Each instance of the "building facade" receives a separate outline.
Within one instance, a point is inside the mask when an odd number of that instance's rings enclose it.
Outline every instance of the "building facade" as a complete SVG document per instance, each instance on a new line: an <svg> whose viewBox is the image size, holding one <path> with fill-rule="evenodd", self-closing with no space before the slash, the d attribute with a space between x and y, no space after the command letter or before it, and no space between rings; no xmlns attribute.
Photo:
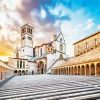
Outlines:
<svg viewBox="0 0 100 100"><path fill-rule="evenodd" d="M63 64L60 65L55 67L56 68L52 68L52 73L55 74L60 74L75 75L97 75L95 76L100 75L100 32L98 32L94 34L79 41L75 43L74 44L74 54L75 56L71 58Z"/></svg>
<svg viewBox="0 0 100 100"><path fill-rule="evenodd" d="M12 66L13 66L18 69L14 71L16 75L17 74L21 75L28 74L38 74L51 73L51 69L54 63L55 64L58 60L63 59L63 61L66 57L66 45L62 32L59 33L59 35L54 35L54 37L53 41L49 42L50 43L45 43L41 45L33 47L35 46L33 46L34 38L33 36L34 32L34 28L27 24L26 24L21 27L21 47L19 48L17 47L14 52L14 56L13 58L9 58L9 65Z"/></svg>

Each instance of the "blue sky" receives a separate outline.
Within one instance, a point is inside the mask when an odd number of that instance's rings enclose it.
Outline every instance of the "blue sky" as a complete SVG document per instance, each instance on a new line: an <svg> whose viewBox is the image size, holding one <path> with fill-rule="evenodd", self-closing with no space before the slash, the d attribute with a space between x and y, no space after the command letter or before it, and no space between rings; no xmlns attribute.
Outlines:
<svg viewBox="0 0 100 100"><path fill-rule="evenodd" d="M66 42L67 45L65 46L67 47L66 51L67 55L72 56L73 56L73 49L74 49L72 44L77 41L100 30L100 0L0 0L0 49L1 47L0 52L1 58L2 58L14 55L13 54L13 52L16 47L16 46L20 46L20 26L27 23L27 22L34 27L34 46L37 45L41 45L39 44L47 42L52 41L52 39L54 34L59 34L60 27L64 35Z"/></svg>

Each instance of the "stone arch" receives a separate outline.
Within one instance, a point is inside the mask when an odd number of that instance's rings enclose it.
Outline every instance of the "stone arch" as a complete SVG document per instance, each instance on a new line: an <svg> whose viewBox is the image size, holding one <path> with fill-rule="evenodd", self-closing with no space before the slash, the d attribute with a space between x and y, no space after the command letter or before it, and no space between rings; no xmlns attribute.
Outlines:
<svg viewBox="0 0 100 100"><path fill-rule="evenodd" d="M18 73L18 75L21 75L21 70L19 70Z"/></svg>
<svg viewBox="0 0 100 100"><path fill-rule="evenodd" d="M77 75L77 68L78 67L74 66L74 75Z"/></svg>
<svg viewBox="0 0 100 100"><path fill-rule="evenodd" d="M63 73L65 76L66 72L66 69L64 67L63 69Z"/></svg>
<svg viewBox="0 0 100 100"><path fill-rule="evenodd" d="M73 66L71 66L70 69L70 75L74 74L73 73Z"/></svg>
<svg viewBox="0 0 100 100"><path fill-rule="evenodd" d="M68 76L68 68L66 68L66 73Z"/></svg>
<svg viewBox="0 0 100 100"><path fill-rule="evenodd" d="M76 67L78 68L78 75L80 75L80 66Z"/></svg>
<svg viewBox="0 0 100 100"><path fill-rule="evenodd" d="M27 69L26 71L26 75L28 75L29 71Z"/></svg>
<svg viewBox="0 0 100 100"><path fill-rule="evenodd" d="M90 65L91 69L91 75L95 75L95 64L93 63Z"/></svg>
<svg viewBox="0 0 100 100"><path fill-rule="evenodd" d="M58 67L58 76L60 73L60 69Z"/></svg>
<svg viewBox="0 0 100 100"><path fill-rule="evenodd" d="M86 75L90 75L90 71L89 64L86 64L85 68L86 66Z"/></svg>
<svg viewBox="0 0 100 100"><path fill-rule="evenodd" d="M22 75L25 75L25 71L23 69L22 71Z"/></svg>
<svg viewBox="0 0 100 100"><path fill-rule="evenodd" d="M81 75L85 75L85 66L83 64L81 67Z"/></svg>
<svg viewBox="0 0 100 100"><path fill-rule="evenodd" d="M71 73L73 76L73 71L74 69L72 65L71 69Z"/></svg>
<svg viewBox="0 0 100 100"><path fill-rule="evenodd" d="M17 75L18 73L18 71L16 70L14 70L14 75Z"/></svg>
<svg viewBox="0 0 100 100"><path fill-rule="evenodd" d="M61 68L61 74L63 74L63 68Z"/></svg>
<svg viewBox="0 0 100 100"><path fill-rule="evenodd" d="M41 60L38 64L38 69L37 67L38 73L39 74L44 74L45 72L45 67L43 62Z"/></svg>
<svg viewBox="0 0 100 100"><path fill-rule="evenodd" d="M32 75L34 75L34 69L32 72Z"/></svg>
<svg viewBox="0 0 100 100"><path fill-rule="evenodd" d="M69 75L71 75L71 67L69 67Z"/></svg>
<svg viewBox="0 0 100 100"><path fill-rule="evenodd" d="M100 63L97 63L96 66L96 75L100 75Z"/></svg>

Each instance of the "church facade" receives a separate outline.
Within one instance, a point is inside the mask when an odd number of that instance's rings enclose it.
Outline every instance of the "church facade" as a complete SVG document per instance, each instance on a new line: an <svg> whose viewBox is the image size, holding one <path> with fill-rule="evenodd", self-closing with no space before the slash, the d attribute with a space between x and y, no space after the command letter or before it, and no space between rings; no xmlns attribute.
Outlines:
<svg viewBox="0 0 100 100"><path fill-rule="evenodd" d="M17 47L14 52L14 57L12 58L11 56L9 59L9 65L12 66L13 66L17 69L13 71L15 72L13 73L21 75L28 74L38 74L51 73L51 69L54 64L58 61L62 59L63 61L66 57L66 43L64 39L64 37L61 31L59 34L60 35L55 35L53 36L54 38L51 42L42 44L43 45L35 46L34 48L33 41L34 43L34 38L33 36L34 32L34 28L27 24L26 24L21 27L21 47L19 48Z"/></svg>
<svg viewBox="0 0 100 100"><path fill-rule="evenodd" d="M52 68L52 73L55 74L59 74L74 75L93 75L97 76L100 75L100 32L98 32L94 34L83 39L78 41L75 43L74 44L74 57L71 58L64 63L59 65L54 68Z"/></svg>

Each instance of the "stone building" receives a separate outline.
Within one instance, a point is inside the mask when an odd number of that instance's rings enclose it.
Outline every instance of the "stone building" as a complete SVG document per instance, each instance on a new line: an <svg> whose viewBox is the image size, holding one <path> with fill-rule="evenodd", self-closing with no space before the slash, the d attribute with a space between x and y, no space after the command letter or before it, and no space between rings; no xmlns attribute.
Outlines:
<svg viewBox="0 0 100 100"><path fill-rule="evenodd" d="M4 80L14 75L13 69L14 70L16 70L2 61L0 59L0 80Z"/></svg>
<svg viewBox="0 0 100 100"><path fill-rule="evenodd" d="M34 32L34 28L27 24L26 24L21 27L21 48L17 47L14 52L14 57L10 57L9 60L9 65L12 66L13 66L17 69L14 71L16 75L17 74L22 75L27 74L38 74L51 73L51 69L55 63L62 59L64 60L66 57L66 45L63 34L60 31L59 35L54 35L54 39L51 42L42 44L43 45L35 46L35 48L33 44L34 40L34 37L33 36Z"/></svg>
<svg viewBox="0 0 100 100"><path fill-rule="evenodd" d="M75 75L97 75L95 76L100 75L100 32L98 32L81 40L75 43L74 44L74 54L75 56L71 58L64 63L60 65L55 67L56 68L52 68L52 73L55 74L60 74Z"/></svg>

